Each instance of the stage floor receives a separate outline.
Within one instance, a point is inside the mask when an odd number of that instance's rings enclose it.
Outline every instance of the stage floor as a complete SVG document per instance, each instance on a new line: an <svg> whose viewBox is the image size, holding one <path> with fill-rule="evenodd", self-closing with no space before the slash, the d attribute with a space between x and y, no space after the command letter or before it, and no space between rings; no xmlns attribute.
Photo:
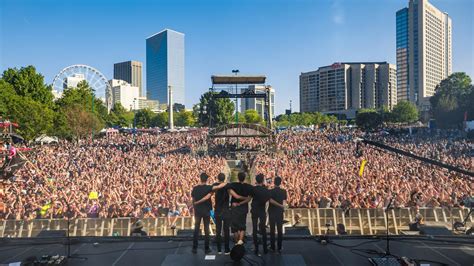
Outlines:
<svg viewBox="0 0 474 266"><path fill-rule="evenodd" d="M326 245L321 244L317 239L286 239L283 244L283 251L281 255L271 253L258 257L253 255L251 239L246 245L247 253L241 263L233 263L229 256L217 254L215 247L211 245L215 258L205 259L201 241L197 254L192 254L191 249L192 243L189 239L171 238L99 238L87 237L74 240L70 250L73 255L88 258L84 261L73 259L68 260L68 265L207 265L371 265L367 257L381 257L369 252L385 252L386 240L371 237L363 238L348 237L344 238L337 237L331 238L330 243ZM402 237L396 236L390 243L390 252L395 255L423 261L429 265L474 265L474 238L460 237L439 237L434 238L424 237ZM23 261L29 257L34 256L39 258L43 255L65 255L67 251L64 240L58 239L33 238L29 239L0 239L0 265Z"/></svg>

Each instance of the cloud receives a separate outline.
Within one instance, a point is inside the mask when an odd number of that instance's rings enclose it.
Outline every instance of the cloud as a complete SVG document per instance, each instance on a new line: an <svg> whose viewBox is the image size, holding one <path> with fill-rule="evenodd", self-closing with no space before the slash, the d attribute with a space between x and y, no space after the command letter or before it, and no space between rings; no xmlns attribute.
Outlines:
<svg viewBox="0 0 474 266"><path fill-rule="evenodd" d="M339 0L334 0L332 6L332 21L336 24L341 25L345 23L345 14L344 9Z"/></svg>

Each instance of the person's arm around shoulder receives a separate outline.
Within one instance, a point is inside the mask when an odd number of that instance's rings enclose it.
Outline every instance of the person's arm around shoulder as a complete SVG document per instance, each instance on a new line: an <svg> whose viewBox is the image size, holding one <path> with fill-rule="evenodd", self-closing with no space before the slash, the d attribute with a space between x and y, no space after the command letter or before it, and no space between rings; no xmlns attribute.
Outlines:
<svg viewBox="0 0 474 266"><path fill-rule="evenodd" d="M193 205L198 205L210 199L211 197L211 193L209 193L204 196L204 197L197 201L193 202Z"/></svg>

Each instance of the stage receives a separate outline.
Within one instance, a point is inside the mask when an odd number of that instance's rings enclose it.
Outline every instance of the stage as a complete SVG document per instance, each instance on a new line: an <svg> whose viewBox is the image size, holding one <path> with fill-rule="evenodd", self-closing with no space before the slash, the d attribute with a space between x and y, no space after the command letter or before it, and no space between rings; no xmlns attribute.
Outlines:
<svg viewBox="0 0 474 266"><path fill-rule="evenodd" d="M164 237L85 237L73 239L70 250L73 256L83 257L88 260L69 259L67 265L131 265L135 266L144 265L371 265L368 257L381 257L376 252L384 253L386 245L384 236L350 237L333 237L329 238L329 244L321 244L319 237L311 238L292 237L284 240L282 254L269 253L260 257L253 255L251 238L246 244L247 253L241 263L233 263L230 256L218 255L214 245L210 243L213 251L206 260L203 250L203 243L201 240L197 254L192 254L191 249L192 243L190 238ZM410 259L416 259L427 265L467 265L472 266L474 262L474 238L455 236L448 237L418 236L394 236L390 243L390 252L399 257L406 257ZM45 238L8 239L4 238L0 240L0 265L24 261L28 258L34 256L39 258L43 255L66 255L65 239Z"/></svg>

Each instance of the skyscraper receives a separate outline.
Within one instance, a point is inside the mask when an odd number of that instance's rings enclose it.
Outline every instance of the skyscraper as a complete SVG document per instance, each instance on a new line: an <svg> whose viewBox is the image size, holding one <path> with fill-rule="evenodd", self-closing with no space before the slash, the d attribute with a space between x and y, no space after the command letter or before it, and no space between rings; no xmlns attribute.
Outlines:
<svg viewBox="0 0 474 266"><path fill-rule="evenodd" d="M185 73L184 50L184 34L168 29L162 31L151 36L146 39L146 62L147 98L153 100L157 100L161 103L168 103L168 86L171 86L173 93L173 102L178 103L185 104L185 84L184 77Z"/></svg>
<svg viewBox="0 0 474 266"><path fill-rule="evenodd" d="M440 82L451 74L452 70L452 25L451 20L447 13L442 12L426 0L410 0L408 8L404 8L398 11L396 15L397 25L397 76L399 83L399 90L398 92L399 100L408 100L416 104L423 110L429 109L429 98L434 94L435 88Z"/></svg>
<svg viewBox="0 0 474 266"><path fill-rule="evenodd" d="M354 117L357 110L361 108L380 108L385 106L391 109L397 102L397 92L396 69L395 65L384 62L352 62L348 63L335 63L331 65L318 68L318 70L300 74L300 112L310 112L337 113L344 114L349 118Z"/></svg>
<svg viewBox="0 0 474 266"><path fill-rule="evenodd" d="M137 61L127 61L123 62L114 64L114 79L121 80L128 82L131 86L138 87L140 96L141 97L144 95L142 83L142 63Z"/></svg>

